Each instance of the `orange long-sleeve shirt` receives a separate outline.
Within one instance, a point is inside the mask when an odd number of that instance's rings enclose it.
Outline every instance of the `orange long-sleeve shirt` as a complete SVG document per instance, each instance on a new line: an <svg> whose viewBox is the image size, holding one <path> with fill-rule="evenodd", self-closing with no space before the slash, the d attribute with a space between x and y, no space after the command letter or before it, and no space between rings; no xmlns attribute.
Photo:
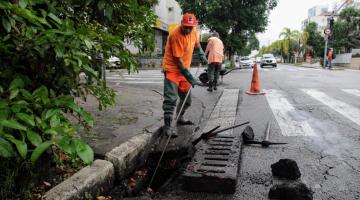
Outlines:
<svg viewBox="0 0 360 200"><path fill-rule="evenodd" d="M196 28L195 26L192 31L189 35L185 35L182 33L181 26L178 26L171 32L169 36L166 44L164 57L163 60L163 67L164 71L169 72L180 72L180 70L176 64L174 60L174 57L180 58L183 60L185 68L190 69L191 64L193 52L195 47L198 47L199 43L198 44Z"/></svg>
<svg viewBox="0 0 360 200"><path fill-rule="evenodd" d="M208 43L205 52L205 54L209 53L208 59L208 63L222 63L224 55L223 54L224 50L224 46L222 41L219 38L215 37L211 37L208 39Z"/></svg>

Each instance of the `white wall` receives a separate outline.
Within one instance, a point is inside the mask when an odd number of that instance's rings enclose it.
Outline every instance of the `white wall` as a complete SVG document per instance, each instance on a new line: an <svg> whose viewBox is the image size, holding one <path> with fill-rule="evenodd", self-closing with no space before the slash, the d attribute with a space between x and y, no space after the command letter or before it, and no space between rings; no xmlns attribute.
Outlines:
<svg viewBox="0 0 360 200"><path fill-rule="evenodd" d="M347 53L345 54L336 54L336 58L333 61L334 64L338 64L336 63L343 64L347 64L351 63L352 53Z"/></svg>
<svg viewBox="0 0 360 200"><path fill-rule="evenodd" d="M360 54L360 49L352 49L352 55L359 54Z"/></svg>
<svg viewBox="0 0 360 200"><path fill-rule="evenodd" d="M182 13L180 6L175 0L159 0L159 4L154 7L154 10L156 14L159 18L162 21L168 24L171 24L178 23L181 21Z"/></svg>

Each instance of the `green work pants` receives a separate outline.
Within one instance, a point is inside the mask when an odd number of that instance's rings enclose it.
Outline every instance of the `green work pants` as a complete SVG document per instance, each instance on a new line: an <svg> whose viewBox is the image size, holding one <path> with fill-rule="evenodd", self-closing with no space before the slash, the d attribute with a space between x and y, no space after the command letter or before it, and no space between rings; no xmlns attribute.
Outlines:
<svg viewBox="0 0 360 200"><path fill-rule="evenodd" d="M221 63L210 63L208 66L208 71L207 71L209 82L210 83L216 82L216 83L218 82L219 74L221 67Z"/></svg>
<svg viewBox="0 0 360 200"><path fill-rule="evenodd" d="M164 96L163 105L164 117L173 117L173 113L175 109L178 97L180 97L180 101L177 107L176 111L178 114L187 94L186 92L180 92L178 89L177 85L171 81L165 78L164 81ZM191 99L191 95L190 93L186 101L183 109L181 114L182 116L185 112L191 105L192 100Z"/></svg>

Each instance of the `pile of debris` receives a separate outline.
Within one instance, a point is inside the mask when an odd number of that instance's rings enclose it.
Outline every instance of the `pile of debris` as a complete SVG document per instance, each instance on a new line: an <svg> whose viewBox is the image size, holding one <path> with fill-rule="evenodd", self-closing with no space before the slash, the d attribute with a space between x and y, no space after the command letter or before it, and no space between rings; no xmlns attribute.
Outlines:
<svg viewBox="0 0 360 200"><path fill-rule="evenodd" d="M313 192L303 183L299 181L301 173L295 160L289 159L280 159L278 162L271 165L272 172L273 176L285 179L291 181L275 185L270 188L268 197L271 199L284 200L313 200Z"/></svg>

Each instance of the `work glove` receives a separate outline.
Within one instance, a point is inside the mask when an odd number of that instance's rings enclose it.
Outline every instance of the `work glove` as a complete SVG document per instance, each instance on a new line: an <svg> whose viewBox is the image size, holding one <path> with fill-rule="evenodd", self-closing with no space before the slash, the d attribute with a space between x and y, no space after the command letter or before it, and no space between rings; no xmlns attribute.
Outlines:
<svg viewBox="0 0 360 200"><path fill-rule="evenodd" d="M183 68L182 67L181 72L189 82L192 86L193 87L196 85L198 85L198 82L196 80L189 71L190 70L185 69L187 68Z"/></svg>
<svg viewBox="0 0 360 200"><path fill-rule="evenodd" d="M204 52L200 46L198 49L197 47L197 54L201 61L203 65L207 65L208 63L207 57L206 56Z"/></svg>

